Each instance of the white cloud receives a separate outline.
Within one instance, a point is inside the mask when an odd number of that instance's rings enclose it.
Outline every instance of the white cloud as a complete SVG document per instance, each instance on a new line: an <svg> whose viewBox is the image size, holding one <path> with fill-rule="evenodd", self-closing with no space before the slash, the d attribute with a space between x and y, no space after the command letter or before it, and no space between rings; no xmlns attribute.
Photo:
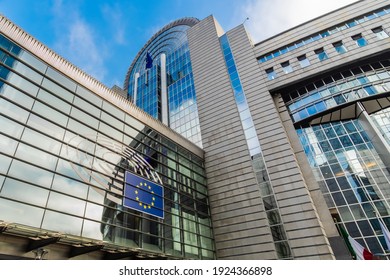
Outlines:
<svg viewBox="0 0 390 280"><path fill-rule="evenodd" d="M250 17L249 18L245 25L251 35L254 42L258 42L312 19L356 1L357 0L329 0L325 1L321 0L248 0L241 8L240 14Z"/></svg>
<svg viewBox="0 0 390 280"><path fill-rule="evenodd" d="M66 50L71 57L70 59L81 66L83 70L102 81L106 73L106 70L104 66L104 51L102 46L98 44L91 27L80 19L77 19L69 25L68 33L65 37L67 41Z"/></svg>
<svg viewBox="0 0 390 280"><path fill-rule="evenodd" d="M55 2L53 7L54 25L57 40L54 44L54 49L62 56L81 69L85 72L99 80L103 81L107 73L107 70L104 64L106 56L104 40L99 40L97 34L91 26L79 15L76 4L70 5L68 2L65 6L61 0Z"/></svg>
<svg viewBox="0 0 390 280"><path fill-rule="evenodd" d="M102 9L102 13L108 25L110 26L115 42L122 45L126 44L127 40L126 39L126 21L122 11L122 8L117 4L119 3L115 3L115 4L111 6L108 4L103 5Z"/></svg>

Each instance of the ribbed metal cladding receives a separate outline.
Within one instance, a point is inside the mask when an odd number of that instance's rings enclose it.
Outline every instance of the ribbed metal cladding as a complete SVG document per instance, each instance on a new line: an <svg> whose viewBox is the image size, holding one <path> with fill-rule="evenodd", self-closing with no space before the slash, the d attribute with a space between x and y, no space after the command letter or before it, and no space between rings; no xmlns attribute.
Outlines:
<svg viewBox="0 0 390 280"><path fill-rule="evenodd" d="M206 172L208 180L209 194L217 253L218 259L277 259L273 241L265 214L259 189L257 185L250 159L249 153L230 82L219 40L222 32L212 15L191 28L188 32L189 43L198 103L201 130L204 143Z"/></svg>

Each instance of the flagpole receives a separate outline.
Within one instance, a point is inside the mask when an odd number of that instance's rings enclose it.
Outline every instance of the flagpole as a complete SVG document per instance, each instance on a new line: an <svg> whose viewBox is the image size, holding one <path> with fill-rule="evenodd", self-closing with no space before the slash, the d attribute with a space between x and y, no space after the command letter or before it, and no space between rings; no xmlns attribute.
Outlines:
<svg viewBox="0 0 390 280"><path fill-rule="evenodd" d="M346 245L351 256L351 259L356 260L356 255L348 239L347 234L344 229L342 229L340 225L338 223L336 218L333 218L335 226L338 231L340 236L342 236L343 239Z"/></svg>

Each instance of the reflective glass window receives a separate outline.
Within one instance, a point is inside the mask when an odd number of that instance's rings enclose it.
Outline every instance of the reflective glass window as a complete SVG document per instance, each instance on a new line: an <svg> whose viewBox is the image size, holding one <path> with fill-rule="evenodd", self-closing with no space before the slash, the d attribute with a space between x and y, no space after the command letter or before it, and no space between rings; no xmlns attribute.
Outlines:
<svg viewBox="0 0 390 280"><path fill-rule="evenodd" d="M68 119L67 116L52 108L40 102L36 101L34 104L33 109L34 112L39 115L46 118L47 119L53 121L58 124L64 126L66 125Z"/></svg>
<svg viewBox="0 0 390 280"><path fill-rule="evenodd" d="M6 174L8 171L12 158L8 157L9 156L1 155L0 153L0 171L1 173Z"/></svg>
<svg viewBox="0 0 390 280"><path fill-rule="evenodd" d="M276 78L277 78L276 72L275 72L273 68L269 68L265 70L266 74L267 74L268 80L272 80Z"/></svg>
<svg viewBox="0 0 390 280"><path fill-rule="evenodd" d="M83 136L90 135L96 135L97 131L92 129L89 127L83 124L72 119L69 119L69 121L67 127L67 128L76 133Z"/></svg>
<svg viewBox="0 0 390 280"><path fill-rule="evenodd" d="M85 199L87 198L88 190L88 185L85 184L67 177L56 174L54 177L52 185L52 189L57 191L63 193L78 197L79 198Z"/></svg>
<svg viewBox="0 0 390 280"><path fill-rule="evenodd" d="M10 71L7 77L7 81L14 87L23 92L26 92L27 94L35 97L38 91L38 86L37 86L23 78L17 74Z"/></svg>
<svg viewBox="0 0 390 280"><path fill-rule="evenodd" d="M22 92L6 84L5 83L2 87L1 85L0 95L5 97L8 99L13 101L18 104L27 109L31 109L33 102L34 104L34 99L30 97Z"/></svg>
<svg viewBox="0 0 390 280"><path fill-rule="evenodd" d="M0 125L2 133L4 133L8 135L16 138L20 138L21 135L23 130L23 126L3 116L0 116Z"/></svg>
<svg viewBox="0 0 390 280"><path fill-rule="evenodd" d="M34 56L27 52L23 50L22 50L18 57L18 58L24 62L32 68L36 70L41 73L45 73L46 71L47 66L41 61Z"/></svg>
<svg viewBox="0 0 390 280"><path fill-rule="evenodd" d="M33 204L39 206L45 206L46 204L49 192L47 189L40 188L14 179L7 178L4 183L1 193L2 197L6 197L23 202Z"/></svg>
<svg viewBox="0 0 390 280"><path fill-rule="evenodd" d="M17 158L25 160L29 162L48 169L54 170L57 161L57 157L56 157L45 152L25 144L20 143L15 154Z"/></svg>
<svg viewBox="0 0 390 280"><path fill-rule="evenodd" d="M343 54L343 53L347 52L347 49L342 42L343 41L341 41L333 43L333 45L335 49L339 54Z"/></svg>
<svg viewBox="0 0 390 280"><path fill-rule="evenodd" d="M385 30L381 26L373 29L372 28L373 33L377 36L377 38L381 40L382 39L388 38L389 36Z"/></svg>
<svg viewBox="0 0 390 280"><path fill-rule="evenodd" d="M65 195L54 192L51 192L50 195L47 205L48 208L54 210L60 211L66 213L81 216L85 215L84 214L84 213L86 202L82 200L78 199Z"/></svg>
<svg viewBox="0 0 390 280"><path fill-rule="evenodd" d="M362 47L367 45L368 43L366 39L360 34L359 34L352 36L352 39L356 42L357 46Z"/></svg>
<svg viewBox="0 0 390 280"><path fill-rule="evenodd" d="M51 136L60 140L62 140L65 132L65 130L57 125L34 114L31 114L30 116L27 124L40 132Z"/></svg>
<svg viewBox="0 0 390 280"><path fill-rule="evenodd" d="M329 190L329 191L333 192L334 191L339 191L339 187L335 179L331 178L333 179L329 179L325 180L327 186Z"/></svg>
<svg viewBox="0 0 390 280"><path fill-rule="evenodd" d="M44 209L13 201L4 198L0 198L0 207L1 219L10 222L17 223L29 226L40 227L44 211Z"/></svg>
<svg viewBox="0 0 390 280"><path fill-rule="evenodd" d="M119 131L108 125L104 123L100 123L99 129L101 132L106 134L107 136L112 137L119 141L122 141L122 133Z"/></svg>
<svg viewBox="0 0 390 280"><path fill-rule="evenodd" d="M24 123L25 123L29 114L29 112L14 104L7 101L6 99L2 98L0 100L0 104L1 112L7 116L8 117L21 122Z"/></svg>
<svg viewBox="0 0 390 280"><path fill-rule="evenodd" d="M71 105L58 98L52 94L42 89L39 92L37 97L42 101L47 104L53 107L57 110L62 112L66 114L69 114L71 106Z"/></svg>
<svg viewBox="0 0 390 280"><path fill-rule="evenodd" d="M103 111L101 115L101 120L106 122L107 123L111 126L114 127L120 131L123 131L123 125L124 127L123 118L122 121L119 120L106 113Z"/></svg>
<svg viewBox="0 0 390 280"><path fill-rule="evenodd" d="M12 66L12 69L16 72L21 76L26 78L37 84L40 84L43 78L43 76L37 72L30 68L24 64L16 60L15 61Z"/></svg>
<svg viewBox="0 0 390 280"><path fill-rule="evenodd" d="M85 111L89 113L93 116L97 118L101 117L100 116L101 110L94 105L90 103L91 101L92 100L87 100L90 102L85 101L85 100L80 98L77 96L76 96L73 104L79 108L81 110Z"/></svg>
<svg viewBox="0 0 390 280"><path fill-rule="evenodd" d="M307 55L302 55L297 58L299 62L301 67L303 68L309 66L310 64L310 62L306 56Z"/></svg>
<svg viewBox="0 0 390 280"><path fill-rule="evenodd" d="M329 58L326 52L325 52L324 48L321 48L317 49L314 51L320 61L321 61L325 60Z"/></svg>
<svg viewBox="0 0 390 280"><path fill-rule="evenodd" d="M98 129L99 123L99 119L96 118L74 107L73 107L70 114L74 119L83 123L93 128Z"/></svg>
<svg viewBox="0 0 390 280"><path fill-rule="evenodd" d="M103 101L103 110L104 110L111 114L123 122L125 113L113 105L105 101Z"/></svg>
<svg viewBox="0 0 390 280"><path fill-rule="evenodd" d="M66 77L62 74L50 67L48 67L46 74L47 76L51 78L58 83L59 83L66 88L71 91L75 91L76 87L76 85L73 81Z"/></svg>
<svg viewBox="0 0 390 280"><path fill-rule="evenodd" d="M81 234L82 220L83 219L72 216L52 211L48 210L46 210L43 220L42 227L43 228L51 230L60 232L66 234L70 234L78 236L82 235Z"/></svg>
<svg viewBox="0 0 390 280"><path fill-rule="evenodd" d="M331 194L336 205L339 206L346 205L346 202L341 192L336 192Z"/></svg>
<svg viewBox="0 0 390 280"><path fill-rule="evenodd" d="M15 140L6 136L0 134L0 152L8 155L13 156L15 152L18 142Z"/></svg>
<svg viewBox="0 0 390 280"><path fill-rule="evenodd" d="M23 162L14 159L9 170L9 175L32 183L37 184L43 187L50 187L52 181L53 175L52 173L42 169Z"/></svg>
<svg viewBox="0 0 390 280"><path fill-rule="evenodd" d="M96 240L101 240L103 239L103 235L101 231L102 225L101 223L91 221L87 220L84 220L82 230L82 236L87 238L98 239Z"/></svg>
<svg viewBox="0 0 390 280"><path fill-rule="evenodd" d="M348 207L340 207L338 208L341 218L342 216L343 221L352 221L354 218L351 213Z"/></svg>
<svg viewBox="0 0 390 280"><path fill-rule="evenodd" d="M7 101L6 94L0 101L3 116L0 121L4 128L0 137L0 148L6 148L0 156L0 172L10 177L0 176L0 183L3 191L0 206L1 219L5 218L10 221L67 234L99 239L122 246L129 245L162 252L173 252L180 257L187 256L194 258L214 258L213 237L209 216L207 190L202 159L197 157L184 148L179 151L177 145L128 115L123 111L107 102L103 103L102 98L75 84L72 80L53 69L47 69L48 77L42 82L43 86L36 98L28 98L14 99L17 104L29 103L31 111L22 109ZM172 195L166 195L166 219L159 221L147 215L122 207L123 172L126 164L122 154L115 149L125 149L127 146L112 146L109 138L113 137L122 140L124 120L126 120L125 137L126 143L139 153L138 160L147 159L150 167L142 170L144 176L151 178L158 173L147 176L144 172L159 172L167 192L171 191ZM200 140L196 110L193 106L194 102L191 80L188 76L190 70L186 68L176 75L181 81L171 85L183 88L188 106L175 117L177 121L188 136L194 135ZM41 65L31 57L25 56L30 60L29 64L37 64L38 71L32 79L41 78L39 71L45 72L46 64ZM245 111L246 102L241 102L242 117L246 119L250 116L249 111ZM8 203L5 197L16 201L20 200L32 206ZM8 86L3 88L11 98L18 97ZM98 129L107 136L101 138L97 138ZM243 95L239 80L237 78L238 91ZM71 109L74 89L77 96ZM15 154L15 158L7 157L5 153ZM140 169L133 168L132 171L141 173ZM22 126L28 118L28 127ZM12 77L9 70L5 77ZM10 59L9 62L12 66L15 60ZM20 71L27 68L21 64ZM13 118L24 123L16 123ZM250 139L256 134L250 133Z"/></svg>
<svg viewBox="0 0 390 280"><path fill-rule="evenodd" d="M287 74L293 72L293 69L290 63L288 62L290 61L286 61L286 62L281 63L281 65L285 74Z"/></svg>
<svg viewBox="0 0 390 280"><path fill-rule="evenodd" d="M74 95L62 87L58 85L50 80L46 78L45 77L42 83L42 87L43 87L48 91L49 91L53 94L71 103L73 101Z"/></svg>
<svg viewBox="0 0 390 280"><path fill-rule="evenodd" d="M61 143L53 139L33 130L26 128L21 139L26 142L44 150L51 153L58 154L60 150L61 144Z"/></svg>

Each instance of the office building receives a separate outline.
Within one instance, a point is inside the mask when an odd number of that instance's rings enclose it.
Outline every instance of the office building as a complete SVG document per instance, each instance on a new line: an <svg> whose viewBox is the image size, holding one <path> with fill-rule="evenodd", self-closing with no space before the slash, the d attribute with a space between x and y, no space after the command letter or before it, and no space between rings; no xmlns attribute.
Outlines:
<svg viewBox="0 0 390 280"><path fill-rule="evenodd" d="M0 253L1 258L94 259L143 258L164 259L177 258L214 259L215 255L204 167L204 151L134 106L114 90L109 89L51 51L8 20L3 16L0 21L1 69L1 102L0 206Z"/></svg>
<svg viewBox="0 0 390 280"><path fill-rule="evenodd" d="M1 258L98 259L130 258L193 259L352 259L352 254L346 234L378 258L387 259L389 250L384 233L390 226L390 175L388 170L390 154L389 110L390 74L390 1L363 0L333 11L260 42L253 42L243 24L225 32L212 15L204 19L184 18L170 23L154 35L137 54L126 75L123 89L109 89L54 53L5 18L1 18L1 101L0 198L0 250Z"/></svg>
<svg viewBox="0 0 390 280"><path fill-rule="evenodd" d="M186 32L200 20L193 18L183 18L167 25L154 35L145 45L136 56L126 75L124 89L127 94L129 99L140 108L165 124L199 146L202 147L196 98L196 94L193 80L191 59Z"/></svg>

